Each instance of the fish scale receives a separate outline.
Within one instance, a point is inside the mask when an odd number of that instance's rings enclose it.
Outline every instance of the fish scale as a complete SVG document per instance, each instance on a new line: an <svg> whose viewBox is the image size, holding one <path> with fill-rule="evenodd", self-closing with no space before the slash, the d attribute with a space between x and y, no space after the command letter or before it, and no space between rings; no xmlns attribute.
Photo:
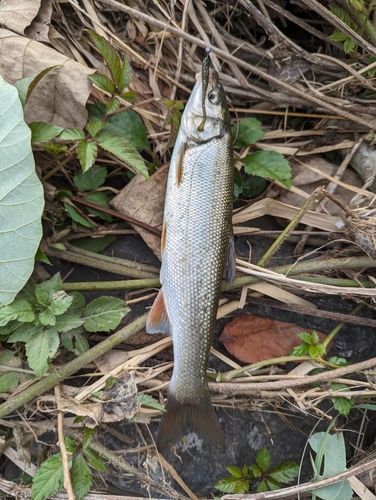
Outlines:
<svg viewBox="0 0 376 500"><path fill-rule="evenodd" d="M168 402L158 430L157 443L159 448L176 443L191 429L209 443L223 450L224 446L223 434L211 403L206 378L207 363L214 330L220 292L227 255L230 283L233 278L235 262L235 255L229 251L232 233L231 222L233 194L233 156L230 123L226 97L215 72L211 71L209 76L205 104L206 119L203 127L202 83L198 81L185 108L171 161L166 194L162 240L162 265L160 278L162 287L150 312L147 327L148 333L163 332L173 336L174 368L168 391Z"/></svg>

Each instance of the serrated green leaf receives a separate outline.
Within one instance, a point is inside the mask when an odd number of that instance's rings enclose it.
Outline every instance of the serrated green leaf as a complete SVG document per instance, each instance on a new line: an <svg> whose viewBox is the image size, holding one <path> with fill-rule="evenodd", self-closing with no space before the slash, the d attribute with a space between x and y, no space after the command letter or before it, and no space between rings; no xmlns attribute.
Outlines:
<svg viewBox="0 0 376 500"><path fill-rule="evenodd" d="M56 317L55 329L59 332L66 332L71 330L75 328L77 328L83 324L83 320L80 317L73 313L67 312L64 313Z"/></svg>
<svg viewBox="0 0 376 500"><path fill-rule="evenodd" d="M224 492L225 493L234 493L236 492L236 488L240 480L234 477L225 477L215 484L214 487L220 491Z"/></svg>
<svg viewBox="0 0 376 500"><path fill-rule="evenodd" d="M42 235L41 217L44 205L43 187L35 171L35 164L30 142L31 132L24 120L22 107L15 87L7 83L0 76L0 107L1 111L0 130L0 245L1 252L0 267L1 284L0 293L0 307L11 303L30 277L35 265L34 257L39 245Z"/></svg>
<svg viewBox="0 0 376 500"><path fill-rule="evenodd" d="M311 339L312 339L311 343L314 344L318 344L320 341L319 337L316 331L314 329L311 334Z"/></svg>
<svg viewBox="0 0 376 500"><path fill-rule="evenodd" d="M44 145L45 150L46 152L55 156L57 156L62 153L67 151L68 150L68 146L66 145L48 142L47 141Z"/></svg>
<svg viewBox="0 0 376 500"><path fill-rule="evenodd" d="M64 436L64 440L68 453L72 453L76 452L77 448L77 446L74 440L68 436Z"/></svg>
<svg viewBox="0 0 376 500"><path fill-rule="evenodd" d="M31 322L35 320L35 315L30 304L24 300L19 300L15 299L10 305L4 306L0 308L0 326L3 326L13 320L17 320L21 322Z"/></svg>
<svg viewBox="0 0 376 500"><path fill-rule="evenodd" d="M32 490L32 500L46 500L61 489L63 486L64 480L62 463L60 453L49 458L42 463L38 469L33 479Z"/></svg>
<svg viewBox="0 0 376 500"><path fill-rule="evenodd" d="M70 331L65 331L67 332L62 332L60 335L60 340L62 345L70 352L74 352L73 337L73 333Z"/></svg>
<svg viewBox="0 0 376 500"><path fill-rule="evenodd" d="M261 122L254 118L245 118L236 124L232 131L232 135L234 142L234 147L239 149L253 144L263 138L265 132L262 128Z"/></svg>
<svg viewBox="0 0 376 500"><path fill-rule="evenodd" d="M267 449L266 448L262 448L257 452L256 456L256 460L257 464L261 470L262 472L266 472L270 466L271 462L271 456Z"/></svg>
<svg viewBox="0 0 376 500"><path fill-rule="evenodd" d="M34 323L36 324L25 323L20 325L14 333L8 338L7 342L13 343L14 342L26 342L30 339L32 335L39 332L42 328L39 322Z"/></svg>
<svg viewBox="0 0 376 500"><path fill-rule="evenodd" d="M63 204L70 217L76 222L84 226L92 229L96 227L96 226L89 221L84 217L79 214L71 205L65 202Z"/></svg>
<svg viewBox="0 0 376 500"><path fill-rule="evenodd" d="M313 338L311 333L307 332L302 332L298 334L298 337L304 342L311 345L312 344L316 343L315 342Z"/></svg>
<svg viewBox="0 0 376 500"><path fill-rule="evenodd" d="M47 292L49 300L50 301L52 301L54 293L60 291L63 287L63 283L60 272L58 272L49 279L40 284L36 285L35 290L35 291L40 290Z"/></svg>
<svg viewBox="0 0 376 500"><path fill-rule="evenodd" d="M113 134L117 137L121 137L132 144L140 152L144 150L149 152L151 149L147 136L145 127L139 115L132 110L126 110L110 117L106 125L103 129L102 133L109 133Z"/></svg>
<svg viewBox="0 0 376 500"><path fill-rule="evenodd" d="M92 483L92 475L91 471L82 455L80 454L75 458L74 458L71 470L71 476L72 486L75 496L77 500L81 500L90 490Z"/></svg>
<svg viewBox="0 0 376 500"><path fill-rule="evenodd" d="M128 102L132 103L135 101L136 97L136 93L133 91L130 91L123 93L118 96Z"/></svg>
<svg viewBox="0 0 376 500"><path fill-rule="evenodd" d="M344 42L344 52L345 54L349 54L353 52L355 50L356 46L356 42L353 40L349 38Z"/></svg>
<svg viewBox="0 0 376 500"><path fill-rule="evenodd" d="M119 324L123 316L125 316L130 310L122 300L114 297L105 296L95 299L89 303L83 311L84 327L88 332L96 332L103 331L107 332L116 328Z"/></svg>
<svg viewBox="0 0 376 500"><path fill-rule="evenodd" d="M74 183L79 190L86 191L90 191L95 189L101 186L105 182L108 171L104 166L99 168L93 168L88 171L74 176L73 179Z"/></svg>
<svg viewBox="0 0 376 500"><path fill-rule="evenodd" d="M115 87L113 82L105 75L101 73L97 73L93 75L89 75L89 79L100 89L113 95L115 91Z"/></svg>
<svg viewBox="0 0 376 500"><path fill-rule="evenodd" d="M82 129L76 128L65 128L59 135L58 139L63 140L71 141L80 140L84 140L85 138L85 134Z"/></svg>
<svg viewBox="0 0 376 500"><path fill-rule="evenodd" d="M109 208L109 199L107 193L98 191L89 195L87 195L84 199L92 202L105 208ZM87 210L91 213L98 216L104 220L110 222L112 222L113 219L111 215L100 210L95 209L91 207L87 207Z"/></svg>
<svg viewBox="0 0 376 500"><path fill-rule="evenodd" d="M341 32L335 32L328 37L328 38L333 41L338 42L343 42L348 39L348 36L345 34Z"/></svg>
<svg viewBox="0 0 376 500"><path fill-rule="evenodd" d="M103 57L112 75L113 81L118 84L120 78L121 72L121 66L120 59L117 53L110 43L104 38L91 30L84 30L89 34L93 40L97 48Z"/></svg>
<svg viewBox="0 0 376 500"><path fill-rule="evenodd" d="M253 476L254 478L258 478L262 476L262 472L260 468L256 464L252 464L249 468L249 470Z"/></svg>
<svg viewBox="0 0 376 500"><path fill-rule="evenodd" d="M280 483L287 483L293 481L297 476L299 472L299 466L296 462L290 461L285 461L280 463L271 470L267 475Z"/></svg>
<svg viewBox="0 0 376 500"><path fill-rule="evenodd" d="M281 183L290 190L291 184L291 168L287 160L281 154L274 151L266 150L253 152L240 160L244 165L245 171L247 174L260 176L268 179L275 180Z"/></svg>
<svg viewBox="0 0 376 500"><path fill-rule="evenodd" d="M84 426L83 433L83 442L82 444L84 451L90 443L94 437L96 433L96 428L90 428L86 426Z"/></svg>
<svg viewBox="0 0 376 500"><path fill-rule="evenodd" d="M63 128L49 123L43 122L33 122L28 125L31 131L31 144L35 144L48 141L57 136L64 130Z"/></svg>
<svg viewBox="0 0 376 500"><path fill-rule="evenodd" d="M17 373L15 372L9 372L1 375L0 376L0 393L12 392L18 385L19 383L19 377Z"/></svg>
<svg viewBox="0 0 376 500"><path fill-rule="evenodd" d="M310 356L313 357L321 357L325 354L326 350L324 346L322 344L319 344L315 345L310 345L308 351Z"/></svg>
<svg viewBox="0 0 376 500"><path fill-rule="evenodd" d="M33 279L31 277L17 295L16 299L25 300L32 303L35 301L35 291L36 285Z"/></svg>
<svg viewBox="0 0 376 500"><path fill-rule="evenodd" d="M105 150L113 154L132 167L147 179L149 178L148 170L143 159L134 146L130 142L123 138L112 133L105 132L98 137L98 144Z"/></svg>
<svg viewBox="0 0 376 500"><path fill-rule="evenodd" d="M231 474L232 477L237 478L242 478L243 476L242 470L239 468L235 466L226 466L227 471ZM138 397L141 396L143 396L143 394L139 394Z"/></svg>
<svg viewBox="0 0 376 500"><path fill-rule="evenodd" d="M257 489L257 493L261 493L269 491L268 485L267 484L265 480L263 480L258 484Z"/></svg>
<svg viewBox="0 0 376 500"><path fill-rule="evenodd" d="M73 298L67 294L64 290L60 290L58 291L53 293L51 304L50 306L53 313L53 314L57 316L62 314L67 311L73 300Z"/></svg>
<svg viewBox="0 0 376 500"><path fill-rule="evenodd" d="M75 345L75 350L78 354L82 354L87 351L88 351L90 347L88 342L86 338L83 336L81 332L76 331L75 333L74 331Z"/></svg>
<svg viewBox="0 0 376 500"><path fill-rule="evenodd" d="M0 354L0 364L6 364L10 362L15 356L15 352L9 349L4 349Z"/></svg>
<svg viewBox="0 0 376 500"><path fill-rule="evenodd" d="M140 404L146 406L165 412L166 411L162 405L155 399L151 396L147 394L137 394L137 398ZM232 473L227 466L227 470L232 474ZM233 469L237 469L236 467Z"/></svg>
<svg viewBox="0 0 376 500"><path fill-rule="evenodd" d="M107 123L101 120L92 120L87 123L86 128L91 137L95 137L98 133L106 124Z"/></svg>
<svg viewBox="0 0 376 500"><path fill-rule="evenodd" d="M117 237L113 235L107 235L100 238L93 238L87 237L73 240L70 242L73 246L77 246L79 248L93 252L98 253L102 251L115 241L117 240Z"/></svg>
<svg viewBox="0 0 376 500"><path fill-rule="evenodd" d="M350 411L354 404L354 397L347 398L343 397L333 397L331 399L334 405L334 408L341 414L347 416L350 412ZM349 388L345 384L337 383L330 383L330 390L337 392L350 392Z"/></svg>
<svg viewBox="0 0 376 500"><path fill-rule="evenodd" d="M291 356L304 356L308 354L310 345L306 343L302 343L302 344L293 348L293 350L288 354Z"/></svg>
<svg viewBox="0 0 376 500"><path fill-rule="evenodd" d="M348 26L352 28L354 28L355 27L349 15L343 10L339 8L332 6L330 6L330 11L341 20Z"/></svg>
<svg viewBox="0 0 376 500"><path fill-rule="evenodd" d="M56 323L56 318L52 310L48 305L45 310L44 310L38 314L38 318L42 325L49 326L54 326Z"/></svg>
<svg viewBox="0 0 376 500"><path fill-rule="evenodd" d="M77 153L83 172L85 172L91 168L94 163L97 156L98 149L96 143L89 141L80 141L77 146Z"/></svg>
<svg viewBox="0 0 376 500"><path fill-rule="evenodd" d="M120 105L120 102L118 98L117 97L113 97L107 106L107 114L109 115L115 112L119 109Z"/></svg>
<svg viewBox="0 0 376 500"><path fill-rule="evenodd" d="M59 337L56 330L50 329L43 330L38 333L33 335L26 343L26 352L29 364L36 374L39 377L48 371L48 360L51 356L51 352L56 351L59 345Z"/></svg>
<svg viewBox="0 0 376 500"><path fill-rule="evenodd" d="M86 301L84 296L79 292L74 291L69 294L72 298L73 299L71 304L68 310L69 313L76 314L78 315L82 313L83 310L86 305Z"/></svg>
<svg viewBox="0 0 376 500"><path fill-rule="evenodd" d="M15 320L13 320L3 326L0 326L0 338L1 340L5 340L6 336L13 333L21 324L21 323Z"/></svg>
<svg viewBox="0 0 376 500"><path fill-rule="evenodd" d="M121 92L130 85L133 75L132 69L128 60L129 59L124 59L123 63L122 64L121 71L118 83L118 87L120 92Z"/></svg>
<svg viewBox="0 0 376 500"><path fill-rule="evenodd" d="M104 460L98 453L94 451L89 448L84 449L84 454L90 465L99 472L103 473L107 473L107 468Z"/></svg>
<svg viewBox="0 0 376 500"><path fill-rule="evenodd" d="M268 486L268 488L270 491L274 491L279 490L281 486L279 482L277 481L276 481L268 476L265 480Z"/></svg>
<svg viewBox="0 0 376 500"><path fill-rule="evenodd" d="M349 361L348 361L344 358L333 356L334 357L330 357L327 361L331 364L338 366L346 366L350 365Z"/></svg>

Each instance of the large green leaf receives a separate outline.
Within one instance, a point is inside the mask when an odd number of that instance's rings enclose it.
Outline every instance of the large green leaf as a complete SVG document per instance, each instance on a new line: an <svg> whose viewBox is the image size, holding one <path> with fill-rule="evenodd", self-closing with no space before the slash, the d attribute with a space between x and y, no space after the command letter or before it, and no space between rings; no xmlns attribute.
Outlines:
<svg viewBox="0 0 376 500"><path fill-rule="evenodd" d="M34 266L34 259L42 234L41 218L44 202L42 186L36 174L30 141L31 135L30 129L23 120L23 112L16 88L8 84L0 76L0 284L0 306L11 303L30 277Z"/></svg>

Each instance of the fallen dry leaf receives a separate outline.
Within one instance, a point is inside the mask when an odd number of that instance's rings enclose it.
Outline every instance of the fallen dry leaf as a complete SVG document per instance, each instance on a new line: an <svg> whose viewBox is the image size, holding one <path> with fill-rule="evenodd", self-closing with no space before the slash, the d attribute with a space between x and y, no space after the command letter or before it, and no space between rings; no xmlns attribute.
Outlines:
<svg viewBox="0 0 376 500"><path fill-rule="evenodd" d="M37 85L24 107L25 120L28 124L33 121L43 121L64 127L74 127L83 128L87 121L87 112L85 105L91 91L91 81L86 77L96 71L86 67L75 61L40 43L18 35L8 30L0 29L0 74L8 83L13 84L17 81L27 77L35 76L45 69L54 66L58 66L47 74ZM14 54L19 54L15 59Z"/></svg>
<svg viewBox="0 0 376 500"><path fill-rule="evenodd" d="M50 29L50 24L52 12L52 4L51 0L42 0L40 4L40 8L38 13L36 17L32 20L31 24L25 29L24 33L27 37L40 42L45 42L50 43L49 35Z"/></svg>
<svg viewBox="0 0 376 500"><path fill-rule="evenodd" d="M0 3L0 10L1 26L22 35L25 33L25 29L29 26L36 17L39 11L41 4L41 0L7 0Z"/></svg>
<svg viewBox="0 0 376 500"><path fill-rule="evenodd" d="M312 332L312 330L302 328L294 324L261 317L250 314L243 314L238 316L226 325L219 339L224 345L227 351L233 356L246 364L250 364L274 358L288 355L293 348L301 344L298 334L304 331ZM321 343L327 337L323 333L317 332L319 337Z"/></svg>
<svg viewBox="0 0 376 500"><path fill-rule="evenodd" d="M164 204L168 172L167 166L163 166L153 175L149 181L140 175L135 176L129 184L112 200L111 205L122 214L127 215L156 228L162 229ZM140 227L135 225L134 228L141 236L157 257L161 259L160 246L160 237Z"/></svg>

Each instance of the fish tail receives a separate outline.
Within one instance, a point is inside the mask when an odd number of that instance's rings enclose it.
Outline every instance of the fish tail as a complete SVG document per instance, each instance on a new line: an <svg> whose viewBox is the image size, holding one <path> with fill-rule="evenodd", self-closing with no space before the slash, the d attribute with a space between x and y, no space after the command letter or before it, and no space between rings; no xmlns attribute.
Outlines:
<svg viewBox="0 0 376 500"><path fill-rule="evenodd" d="M194 432L208 444L216 447L223 453L225 449L224 435L213 407L210 398L209 390L207 388L204 396L197 404L185 403L179 403L173 394L169 393L166 408L166 413L163 414L159 427L156 442L158 449L173 445L179 441L190 431Z"/></svg>

